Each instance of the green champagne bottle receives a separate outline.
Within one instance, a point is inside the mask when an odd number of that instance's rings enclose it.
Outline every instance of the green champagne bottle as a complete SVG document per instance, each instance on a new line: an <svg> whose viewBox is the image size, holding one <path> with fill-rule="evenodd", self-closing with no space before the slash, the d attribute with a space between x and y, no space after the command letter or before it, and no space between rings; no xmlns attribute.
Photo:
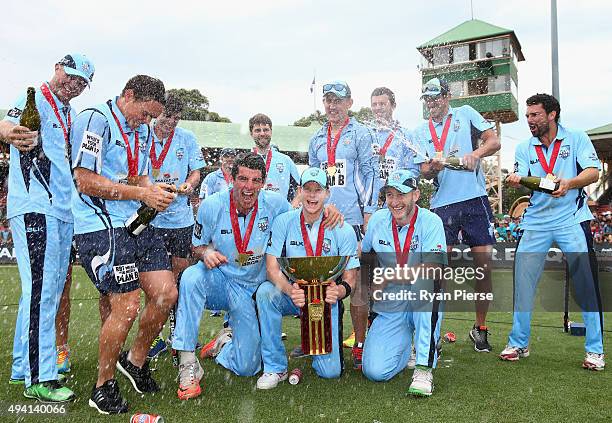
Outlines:
<svg viewBox="0 0 612 423"><path fill-rule="evenodd" d="M470 171L464 164L462 158L456 157L448 157L444 158L444 166L449 169L453 170L457 170Z"/></svg>
<svg viewBox="0 0 612 423"><path fill-rule="evenodd" d="M560 184L551 179L532 176L526 177L521 177L520 184L534 191L538 191L550 194L558 189Z"/></svg>
<svg viewBox="0 0 612 423"><path fill-rule="evenodd" d="M158 214L157 210L144 204L142 204L136 212L128 219L123 223L128 232L130 236L136 237L143 231Z"/></svg>
<svg viewBox="0 0 612 423"><path fill-rule="evenodd" d="M26 104L20 118L19 126L27 127L31 131L40 131L41 125L41 120L40 115L36 107L35 98L35 87L28 87L27 92L27 97ZM38 138L34 144L37 145L38 143Z"/></svg>

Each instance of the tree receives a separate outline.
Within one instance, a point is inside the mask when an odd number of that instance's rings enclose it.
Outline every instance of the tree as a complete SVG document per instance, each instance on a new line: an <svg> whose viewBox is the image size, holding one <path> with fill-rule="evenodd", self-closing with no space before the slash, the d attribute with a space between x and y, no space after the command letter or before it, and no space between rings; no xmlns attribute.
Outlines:
<svg viewBox="0 0 612 423"><path fill-rule="evenodd" d="M300 118L294 122L294 126L305 127L310 126L312 122L316 122L322 125L328 121L327 116L323 114L318 110L308 116ZM356 120L363 123L371 122L374 118L372 111L369 107L362 107L359 111L355 112L349 109L348 113L350 117L355 117Z"/></svg>
<svg viewBox="0 0 612 423"><path fill-rule="evenodd" d="M422 178L419 182L420 199L416 202L418 206L428 209L430 208L430 200L433 193L435 189L435 187L431 181L423 179Z"/></svg>
<svg viewBox="0 0 612 423"><path fill-rule="evenodd" d="M220 116L218 113L209 111L209 99L197 89L189 89L191 90L180 88L182 89L171 89L166 91L175 95L181 99L185 106L181 118L185 120L202 121L225 122L229 123L232 121L225 117Z"/></svg>

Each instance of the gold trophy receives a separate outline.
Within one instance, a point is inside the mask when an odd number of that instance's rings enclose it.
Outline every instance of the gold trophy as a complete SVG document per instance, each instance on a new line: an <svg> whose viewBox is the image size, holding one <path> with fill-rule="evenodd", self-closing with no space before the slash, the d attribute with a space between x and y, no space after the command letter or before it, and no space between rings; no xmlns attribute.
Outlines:
<svg viewBox="0 0 612 423"><path fill-rule="evenodd" d="M301 345L304 353L310 355L321 355L331 353L332 347L331 305L325 302L326 289L330 282L342 274L349 260L349 256L313 256L309 257L279 257L278 261L282 271L292 283L297 283L305 293L306 301L301 310Z"/></svg>

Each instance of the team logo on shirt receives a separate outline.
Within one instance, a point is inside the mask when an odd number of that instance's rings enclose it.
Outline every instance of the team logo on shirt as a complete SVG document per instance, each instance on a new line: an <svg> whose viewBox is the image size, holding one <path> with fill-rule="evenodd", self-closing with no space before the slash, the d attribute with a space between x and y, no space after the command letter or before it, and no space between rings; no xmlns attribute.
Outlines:
<svg viewBox="0 0 612 423"><path fill-rule="evenodd" d="M276 166L276 168L279 173L283 173L284 169L284 164L282 163L277 163Z"/></svg>
<svg viewBox="0 0 612 423"><path fill-rule="evenodd" d="M379 244L382 245L386 246L390 246L391 244L390 242L382 239L379 239Z"/></svg>
<svg viewBox="0 0 612 423"><path fill-rule="evenodd" d="M143 144L139 144L139 150L143 153L145 152L146 148L146 143L141 143Z"/></svg>
<svg viewBox="0 0 612 423"><path fill-rule="evenodd" d="M327 238L324 238L322 245L322 251L326 253L329 253L331 250L331 240Z"/></svg>
<svg viewBox="0 0 612 423"><path fill-rule="evenodd" d="M559 156L564 159L568 158L570 154L570 145L562 145L559 152Z"/></svg>
<svg viewBox="0 0 612 423"><path fill-rule="evenodd" d="M380 145L373 143L371 147L372 147L372 154L375 155L380 155Z"/></svg>
<svg viewBox="0 0 612 423"><path fill-rule="evenodd" d="M184 156L185 150L184 152L184 148L178 148L176 151L176 155L178 159L178 160L182 160Z"/></svg>
<svg viewBox="0 0 612 423"><path fill-rule="evenodd" d="M18 118L22 114L22 110L16 107L7 112L7 116L14 118Z"/></svg>
<svg viewBox="0 0 612 423"><path fill-rule="evenodd" d="M457 144L453 144L450 150L448 155L449 157L453 156L459 152L459 148Z"/></svg>
<svg viewBox="0 0 612 423"><path fill-rule="evenodd" d="M441 244L437 244L435 248L431 248L430 252L442 252L442 246Z"/></svg>
<svg viewBox="0 0 612 423"><path fill-rule="evenodd" d="M410 251L414 251L418 248L419 242L419 237L418 235L414 235L411 241L410 247Z"/></svg>
<svg viewBox="0 0 612 423"><path fill-rule="evenodd" d="M257 225L261 232L265 232L269 227L269 223L267 215L266 217L261 217Z"/></svg>
<svg viewBox="0 0 612 423"><path fill-rule="evenodd" d="M455 132L459 131L460 127L460 120L456 119L454 123L454 127L453 128Z"/></svg>

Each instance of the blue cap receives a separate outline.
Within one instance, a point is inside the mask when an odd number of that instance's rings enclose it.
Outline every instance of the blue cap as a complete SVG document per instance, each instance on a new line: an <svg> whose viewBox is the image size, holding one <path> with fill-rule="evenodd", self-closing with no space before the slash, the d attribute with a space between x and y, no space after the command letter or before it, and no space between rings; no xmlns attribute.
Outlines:
<svg viewBox="0 0 612 423"><path fill-rule="evenodd" d="M301 177L300 186L304 186L307 183L313 181L319 184L322 188L327 189L327 177L326 173L321 168L312 167L307 169L302 173Z"/></svg>
<svg viewBox="0 0 612 423"><path fill-rule="evenodd" d="M414 174L411 170L404 169L400 169L395 171L390 174L386 182L385 188L394 188L400 192L404 194L408 193L418 188L418 183L417 179Z"/></svg>
<svg viewBox="0 0 612 423"><path fill-rule="evenodd" d="M63 66L66 74L80 77L86 80L88 85L93 79L95 68L92 61L84 55L80 54L68 54L57 63Z"/></svg>
<svg viewBox="0 0 612 423"><path fill-rule="evenodd" d="M351 91L349 85L344 81L338 80L323 85L323 94L324 96L329 93L333 94L340 98L351 98Z"/></svg>
<svg viewBox="0 0 612 423"><path fill-rule="evenodd" d="M228 156L236 156L236 151L232 148L223 148L220 152L219 156L221 157Z"/></svg>
<svg viewBox="0 0 612 423"><path fill-rule="evenodd" d="M449 87L447 82L438 78L432 78L424 84L422 90L422 94L421 98L428 96L429 97L436 97L440 95L445 95L449 93Z"/></svg>

